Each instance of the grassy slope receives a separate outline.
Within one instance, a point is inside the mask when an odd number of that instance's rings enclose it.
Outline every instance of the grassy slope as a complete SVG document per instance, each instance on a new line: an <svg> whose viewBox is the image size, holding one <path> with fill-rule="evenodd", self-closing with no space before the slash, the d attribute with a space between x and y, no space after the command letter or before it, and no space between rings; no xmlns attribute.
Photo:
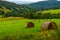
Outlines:
<svg viewBox="0 0 60 40"><path fill-rule="evenodd" d="M60 13L60 9L55 9L57 10L47 10L41 12L43 13L48 13L55 14Z"/></svg>
<svg viewBox="0 0 60 40"><path fill-rule="evenodd" d="M3 40L4 38L6 39L5 36L7 36L8 37L9 36L10 40L11 38L14 38L13 40L21 39L21 40L24 40L24 39L29 40L29 38L35 40L35 39L38 39L41 38L41 37L37 37L37 38L35 38L37 35L40 35L40 34L43 35L42 37L45 35L46 36L44 33L46 33L46 32L41 32L41 27L43 23L47 21L47 19L44 20L40 19L40 20L29 20L29 19L20 19L19 17L18 20L15 19L14 20L12 19L11 20L10 19L8 20L8 19L0 20L0 39ZM26 24L27 22L32 21L35 24L35 27L34 28L31 28L30 29L29 28L28 29L26 28ZM59 31L60 31L60 26L59 25L60 25L60 19L52 19L50 21L53 21L56 22L57 25L58 25L59 28ZM30 38L31 35L35 35L35 37L34 38ZM56 36L55 34L53 38L59 39ZM58 34L60 34L60 32ZM42 40L44 40L43 38ZM11 35L11 38L10 38ZM39 22L39 21L41 21ZM39 33L37 34L37 33ZM17 38L17 37L19 37ZM23 37L21 38L21 37ZM40 32L39 32L40 31ZM15 37L16 37L16 38ZM26 38L25 38L26 37ZM45 37L44 38L45 38ZM47 37L46 38L47 38ZM2 38L2 39L1 38Z"/></svg>

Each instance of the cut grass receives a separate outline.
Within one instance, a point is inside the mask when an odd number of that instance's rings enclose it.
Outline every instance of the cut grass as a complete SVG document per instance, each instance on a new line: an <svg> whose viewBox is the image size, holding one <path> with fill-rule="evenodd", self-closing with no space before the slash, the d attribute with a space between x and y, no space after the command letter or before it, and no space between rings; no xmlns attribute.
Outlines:
<svg viewBox="0 0 60 40"><path fill-rule="evenodd" d="M51 19L49 20L54 22L58 25L58 29L54 31L50 31L52 30L48 31L48 33L44 31L41 30L41 27L43 23L48 21L48 19L44 19L43 21L43 19L37 20L33 19L35 20L24 19L20 19L16 20L15 18L15 20L11 19L13 20L7 19L2 20L4 21L0 20L0 39L2 40L55 40L53 39L58 40L59 40L60 31L59 33L60 29L60 25L59 27L60 23L60 19ZM26 26L27 22L31 22L30 21L34 23L35 25L35 27L33 28L26 28ZM51 36L51 38L47 37L50 36ZM40 22L39 23L39 21L40 21ZM57 30L58 30L58 31L57 32ZM49 39L47 39L47 38L48 38Z"/></svg>

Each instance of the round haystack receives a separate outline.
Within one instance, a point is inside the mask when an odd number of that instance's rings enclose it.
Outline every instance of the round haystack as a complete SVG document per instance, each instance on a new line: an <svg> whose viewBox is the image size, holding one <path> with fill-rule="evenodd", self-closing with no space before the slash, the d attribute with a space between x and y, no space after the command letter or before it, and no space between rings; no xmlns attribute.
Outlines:
<svg viewBox="0 0 60 40"><path fill-rule="evenodd" d="M27 23L27 28L31 28L34 27L34 23L30 22Z"/></svg>
<svg viewBox="0 0 60 40"><path fill-rule="evenodd" d="M45 30L51 30L52 29L53 30L57 29L57 26L55 22L46 22L42 25L42 29Z"/></svg>

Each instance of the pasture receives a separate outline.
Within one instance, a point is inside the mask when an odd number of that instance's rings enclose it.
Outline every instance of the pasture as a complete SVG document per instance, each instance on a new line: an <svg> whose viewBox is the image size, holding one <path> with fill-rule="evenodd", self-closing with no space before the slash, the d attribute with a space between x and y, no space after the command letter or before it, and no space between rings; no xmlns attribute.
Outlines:
<svg viewBox="0 0 60 40"><path fill-rule="evenodd" d="M59 40L60 38L59 39L60 35L60 19L48 19L50 20L46 19L28 19L14 18L4 18L0 20L0 40ZM41 27L44 22L48 22L46 21L52 21L56 23L58 27L58 29L57 30L53 30L43 31L41 28ZM26 28L27 21L28 22L33 22L35 26L32 28Z"/></svg>
<svg viewBox="0 0 60 40"><path fill-rule="evenodd" d="M41 13L48 13L55 14L60 13L60 9L55 9L57 10L46 10Z"/></svg>

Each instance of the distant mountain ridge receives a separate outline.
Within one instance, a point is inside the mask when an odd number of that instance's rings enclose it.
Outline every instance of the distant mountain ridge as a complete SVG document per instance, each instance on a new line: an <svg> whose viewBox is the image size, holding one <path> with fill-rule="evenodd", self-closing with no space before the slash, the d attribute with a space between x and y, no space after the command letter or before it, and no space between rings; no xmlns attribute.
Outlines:
<svg viewBox="0 0 60 40"><path fill-rule="evenodd" d="M42 9L44 10L45 9L56 9L60 8L60 1L41 1L39 2L33 3L29 5L30 7L36 9L40 9L38 10Z"/></svg>

